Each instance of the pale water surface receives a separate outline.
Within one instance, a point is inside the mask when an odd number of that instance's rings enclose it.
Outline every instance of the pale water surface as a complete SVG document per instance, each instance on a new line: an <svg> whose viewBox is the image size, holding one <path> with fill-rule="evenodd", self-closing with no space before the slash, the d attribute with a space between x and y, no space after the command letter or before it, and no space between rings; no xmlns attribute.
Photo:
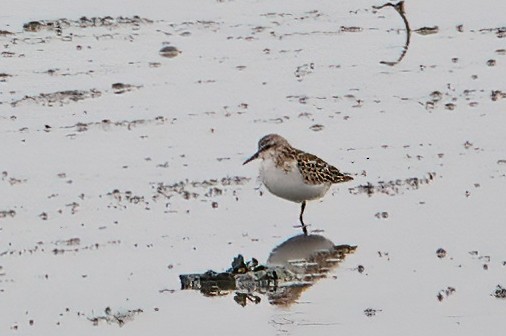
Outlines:
<svg viewBox="0 0 506 336"><path fill-rule="evenodd" d="M373 10L384 3L373 1L151 1L149 6L136 1L23 1L3 3L0 24L2 48L0 76L0 198L0 335L137 335L141 334L342 335L501 335L506 311L506 300L494 296L497 285L506 286L505 216L506 158L506 55L505 1L405 1L405 12L411 29L410 44L402 61L392 67L379 62L395 62L403 52L407 34L401 16L391 7ZM358 245L357 251L308 289L291 306L270 305L267 299L241 307L234 302L232 294L209 298L195 291L180 291L179 274L226 270L237 253L264 263L274 248L296 234L299 205L273 197L256 181L257 165L240 165L255 150L259 137L274 132L283 135L295 146L316 154L356 177L351 183L334 186L323 200L309 203L304 216L312 230L338 244ZM106 311L130 316L122 326L101 320ZM172 58L162 57L158 51L169 44L181 52ZM420 34L414 30L438 26L435 34ZM28 32L22 26L31 21L41 21ZM43 20L65 19L50 27Z"/></svg>

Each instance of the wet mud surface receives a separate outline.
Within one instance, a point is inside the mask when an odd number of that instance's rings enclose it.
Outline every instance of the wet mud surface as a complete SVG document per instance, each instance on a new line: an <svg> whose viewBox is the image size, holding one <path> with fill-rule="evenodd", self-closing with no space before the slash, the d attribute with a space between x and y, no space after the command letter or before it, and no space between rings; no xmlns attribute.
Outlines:
<svg viewBox="0 0 506 336"><path fill-rule="evenodd" d="M311 3L214 1L176 6L168 1L155 11L134 11L126 3L126 15L68 11L65 15L26 15L0 27L2 69L0 73L0 172L0 302L0 335L82 333L111 335L159 332L198 334L203 332L284 335L355 333L400 333L493 334L500 329L506 310L504 196L506 185L506 90L504 79L506 60L504 21L491 10L466 4L333 2ZM301 238L296 227L299 206L274 197L257 181L257 167L240 165L263 135L275 132L285 136L294 146L317 155L354 177L353 183L333 186L324 199L309 203L305 214L311 235ZM305 246L301 239L320 239L318 244Z"/></svg>

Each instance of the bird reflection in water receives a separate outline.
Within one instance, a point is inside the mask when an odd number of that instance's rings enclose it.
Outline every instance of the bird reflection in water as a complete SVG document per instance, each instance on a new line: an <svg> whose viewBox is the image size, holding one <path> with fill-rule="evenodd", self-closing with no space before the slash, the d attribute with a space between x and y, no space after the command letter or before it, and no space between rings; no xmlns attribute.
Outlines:
<svg viewBox="0 0 506 336"><path fill-rule="evenodd" d="M234 301L242 306L252 303L257 304L261 302L261 296L266 296L270 304L279 305L289 305L297 301L303 292L316 283L319 279L324 277L350 254L355 251L356 246L344 245L336 245L328 239L320 235L307 235L302 234L290 238L273 249L265 265L259 264L255 258L248 262L240 255L233 260L231 268L225 272L220 273L212 271L208 271L202 274L188 274L180 275L182 289L194 289L199 290L206 296L222 296L234 293Z"/></svg>

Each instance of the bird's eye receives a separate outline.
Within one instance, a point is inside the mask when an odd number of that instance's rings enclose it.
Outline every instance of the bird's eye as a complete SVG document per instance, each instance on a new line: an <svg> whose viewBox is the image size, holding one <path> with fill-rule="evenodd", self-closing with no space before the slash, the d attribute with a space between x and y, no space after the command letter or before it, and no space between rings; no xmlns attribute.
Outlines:
<svg viewBox="0 0 506 336"><path fill-rule="evenodd" d="M264 151L272 147L274 145L270 144L266 144L262 146L261 146L260 150L263 151Z"/></svg>

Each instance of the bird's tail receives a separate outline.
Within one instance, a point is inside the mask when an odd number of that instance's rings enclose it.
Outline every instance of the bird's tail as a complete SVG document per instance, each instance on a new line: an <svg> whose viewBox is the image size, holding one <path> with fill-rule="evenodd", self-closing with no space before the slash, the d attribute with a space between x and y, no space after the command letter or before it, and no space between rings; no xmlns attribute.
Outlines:
<svg viewBox="0 0 506 336"><path fill-rule="evenodd" d="M340 173L342 174L336 175L335 174L332 182L335 183L341 183L353 180L353 177L345 174Z"/></svg>

